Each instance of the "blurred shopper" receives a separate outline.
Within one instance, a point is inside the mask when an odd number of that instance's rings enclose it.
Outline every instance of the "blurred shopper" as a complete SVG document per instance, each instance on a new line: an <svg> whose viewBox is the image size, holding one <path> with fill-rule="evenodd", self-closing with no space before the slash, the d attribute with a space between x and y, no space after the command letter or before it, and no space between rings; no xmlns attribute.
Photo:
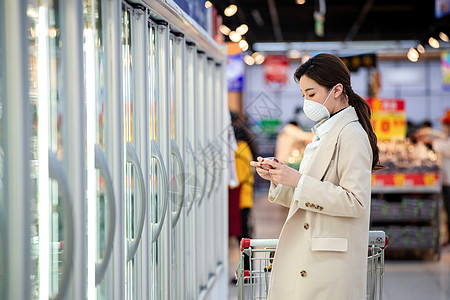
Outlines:
<svg viewBox="0 0 450 300"><path fill-rule="evenodd" d="M276 144L275 156L282 162L289 165L294 168L296 166L295 162L300 161L304 152L306 145L311 142L313 136L311 132L306 132L301 129L295 121L291 121L283 127L277 137ZM297 167L298 170L298 164Z"/></svg>
<svg viewBox="0 0 450 300"><path fill-rule="evenodd" d="M237 174L235 154L238 148L233 126L229 126L228 131L228 139L229 143L228 156L229 179L228 190L229 199L228 206L228 221L229 227L228 233L229 237L234 237L239 238L242 234L241 226L240 201L240 192L241 190ZM229 120L231 125L231 115Z"/></svg>
<svg viewBox="0 0 450 300"><path fill-rule="evenodd" d="M328 54L318 54L299 67L293 75L305 98L303 107L306 115L317 123L313 129L314 137L312 143L307 146L299 171L290 168L284 164L259 157L257 162L251 162L261 177L271 181L269 201L291 208L280 235L272 270L269 287L268 299L324 300L333 299L360 300L366 298L367 262L367 253L371 191L371 171L380 168L378 156L377 140L372 128L370 119L371 111L368 103L355 93L351 89L350 73L345 65L338 57ZM266 170L267 165L274 169Z"/></svg>
<svg viewBox="0 0 450 300"><path fill-rule="evenodd" d="M448 240L446 244L447 246L450 241L450 110L447 110L445 115L441 120L442 126L440 132L435 130L430 127L423 128L417 131L415 135L418 141L431 145L432 149L438 154L441 167L442 187L443 201L447 216L447 234Z"/></svg>
<svg viewBox="0 0 450 300"><path fill-rule="evenodd" d="M248 238L252 238L251 222L250 218L251 214L251 209L253 206L253 195L254 173L249 163L254 159L254 152L256 156L256 148L255 137L242 119L236 113L231 113L232 123L234 130L237 143L237 149L235 153L236 168L240 191L239 196L239 204L241 219L240 217L241 229L241 235L238 235L239 239L243 237Z"/></svg>

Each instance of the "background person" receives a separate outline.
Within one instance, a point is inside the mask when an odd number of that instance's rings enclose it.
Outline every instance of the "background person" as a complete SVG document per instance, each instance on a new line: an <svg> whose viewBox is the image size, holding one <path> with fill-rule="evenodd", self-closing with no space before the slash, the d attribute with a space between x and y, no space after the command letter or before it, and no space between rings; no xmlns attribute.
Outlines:
<svg viewBox="0 0 450 300"><path fill-rule="evenodd" d="M442 127L440 132L435 130L430 127L423 128L417 131L415 135L416 139L419 141L429 145L438 155L441 168L442 190L443 200L447 218L447 242L443 245L448 245L450 241L450 110L447 110L446 113L441 120Z"/></svg>

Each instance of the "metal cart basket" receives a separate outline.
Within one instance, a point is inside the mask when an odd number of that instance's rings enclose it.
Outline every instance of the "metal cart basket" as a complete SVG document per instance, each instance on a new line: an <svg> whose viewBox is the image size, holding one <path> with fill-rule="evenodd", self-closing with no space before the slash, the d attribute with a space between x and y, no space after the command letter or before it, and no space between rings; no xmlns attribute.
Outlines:
<svg viewBox="0 0 450 300"><path fill-rule="evenodd" d="M278 239L244 239L241 240L240 259L236 273L239 300L256 299L266 299L268 290L273 259L278 241ZM369 231L368 253L367 284L367 294L366 299L371 300L382 300L384 264L384 249L389 245L389 240L384 231Z"/></svg>

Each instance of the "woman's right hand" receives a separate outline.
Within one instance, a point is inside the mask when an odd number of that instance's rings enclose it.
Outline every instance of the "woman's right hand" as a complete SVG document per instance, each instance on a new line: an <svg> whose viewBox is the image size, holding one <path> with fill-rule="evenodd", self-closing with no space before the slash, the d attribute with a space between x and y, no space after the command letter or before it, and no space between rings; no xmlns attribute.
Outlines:
<svg viewBox="0 0 450 300"><path fill-rule="evenodd" d="M259 175L262 178L266 180L272 181L273 180L272 175L268 172L270 171L263 169L261 166L262 161L263 163L263 158L259 156L258 158L257 156L257 161L251 161L250 164L251 166L256 167L256 171Z"/></svg>

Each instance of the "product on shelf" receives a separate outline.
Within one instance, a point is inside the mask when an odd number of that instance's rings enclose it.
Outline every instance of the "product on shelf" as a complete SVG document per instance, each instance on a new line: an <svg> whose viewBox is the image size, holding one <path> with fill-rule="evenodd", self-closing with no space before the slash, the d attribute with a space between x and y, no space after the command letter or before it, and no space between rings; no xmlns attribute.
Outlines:
<svg viewBox="0 0 450 300"><path fill-rule="evenodd" d="M407 139L402 141L382 141L378 143L380 163L388 168L377 172L377 174L388 173L424 173L437 172L439 171L439 167L437 163L437 157L436 153L429 149L422 143L414 144Z"/></svg>

